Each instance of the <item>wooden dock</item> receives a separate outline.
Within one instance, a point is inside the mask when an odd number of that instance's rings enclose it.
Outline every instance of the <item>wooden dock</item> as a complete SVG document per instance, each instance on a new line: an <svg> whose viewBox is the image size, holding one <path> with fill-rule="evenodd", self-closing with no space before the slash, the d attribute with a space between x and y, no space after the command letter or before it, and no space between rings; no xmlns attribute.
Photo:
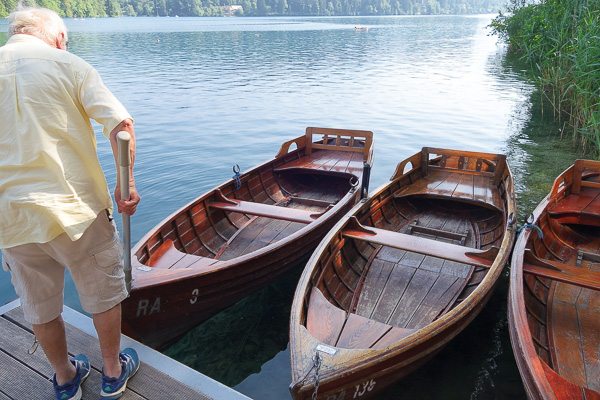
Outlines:
<svg viewBox="0 0 600 400"><path fill-rule="evenodd" d="M52 383L53 371L40 346L33 354L28 354L34 342L34 337L30 324L24 320L19 300L0 306L0 400L19 400L54 399ZM122 400L161 400L165 399L192 400L251 400L251 399L216 381L148 347L125 336L121 337L121 347L133 347L138 352L141 362L140 371L128 382L128 389L123 396ZM99 398L100 394L102 359L92 319L66 306L63 315L66 324L69 352L72 356L83 352L90 361L92 368L90 375L82 387L84 399Z"/></svg>

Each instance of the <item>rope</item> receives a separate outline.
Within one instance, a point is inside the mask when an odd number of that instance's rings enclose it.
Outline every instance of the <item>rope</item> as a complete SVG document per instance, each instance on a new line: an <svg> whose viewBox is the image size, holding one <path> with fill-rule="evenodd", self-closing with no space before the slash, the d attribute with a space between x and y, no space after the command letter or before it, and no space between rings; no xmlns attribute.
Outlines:
<svg viewBox="0 0 600 400"><path fill-rule="evenodd" d="M236 181L235 190L239 190L240 189L242 184L240 178L240 168L237 164L233 166L233 169L234 175L232 178Z"/></svg>
<svg viewBox="0 0 600 400"><path fill-rule="evenodd" d="M319 352L317 349L315 356L313 356L313 366L315 370L315 382L314 387L315 387L314 391L312 395L312 400L317 400L317 395L320 382L319 381L319 371L321 364L322 358L319 354Z"/></svg>
<svg viewBox="0 0 600 400"><path fill-rule="evenodd" d="M34 336L34 341L30 349L27 351L29 355L33 355L37 349L39 344L37 337Z"/></svg>
<svg viewBox="0 0 600 400"><path fill-rule="evenodd" d="M544 236L542 231L537 225L533 224L525 223L522 227L517 230L517 235L519 235L522 230L526 228L533 228L537 230L541 239L543 239Z"/></svg>

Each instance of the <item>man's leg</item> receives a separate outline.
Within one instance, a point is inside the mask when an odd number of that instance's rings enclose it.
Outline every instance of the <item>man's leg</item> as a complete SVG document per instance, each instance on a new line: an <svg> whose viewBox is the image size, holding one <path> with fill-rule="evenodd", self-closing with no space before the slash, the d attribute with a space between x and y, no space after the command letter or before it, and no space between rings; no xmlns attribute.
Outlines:
<svg viewBox="0 0 600 400"><path fill-rule="evenodd" d="M119 360L120 339L121 331L121 303L104 312L93 315L94 326L97 332L104 365L103 368L104 374L109 377L119 377L121 373L121 364Z"/></svg>
<svg viewBox="0 0 600 400"><path fill-rule="evenodd" d="M45 324L32 324L33 330L35 335L43 349L45 354L56 374L57 384L62 385L73 380L76 373L76 368L69 360L64 322L61 316Z"/></svg>
<svg viewBox="0 0 600 400"><path fill-rule="evenodd" d="M58 386L72 381L76 373L76 369L69 359L64 321L61 316L63 304L64 266L51 257L45 250L46 244L34 244L26 244L2 250L3 265L11 274L11 280L21 300L21 305L26 320L31 323L36 337L56 374L56 379Z"/></svg>

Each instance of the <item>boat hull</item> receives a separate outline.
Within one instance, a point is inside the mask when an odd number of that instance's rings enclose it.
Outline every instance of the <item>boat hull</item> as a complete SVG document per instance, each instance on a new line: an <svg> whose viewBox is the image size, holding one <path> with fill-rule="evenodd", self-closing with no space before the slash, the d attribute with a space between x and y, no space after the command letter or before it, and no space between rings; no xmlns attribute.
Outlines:
<svg viewBox="0 0 600 400"><path fill-rule="evenodd" d="M420 342L407 344L407 349L395 349L384 354L378 354L370 358L366 357L346 368L336 366L333 370L321 372L317 399L333 400L358 398L363 399L375 399L377 395L424 365L443 349L450 341L463 331L485 306L491 296L491 291L477 306L470 310L468 315L458 321L453 326L445 328L443 332ZM304 381L289 386L292 397L297 400L311 400L314 392L314 382ZM324 359L328 359L328 353L319 352ZM331 361L328 365L334 365Z"/></svg>
<svg viewBox="0 0 600 400"><path fill-rule="evenodd" d="M600 345L600 273L599 229L600 163L577 159L575 164L564 172L556 179L550 194L543 199L533 212L515 245L511 266L508 302L508 317L510 337L516 361L529 399L535 400L550 399L600 399L600 385L598 381L597 350Z"/></svg>
<svg viewBox="0 0 600 400"><path fill-rule="evenodd" d="M503 156L441 149L424 148L422 152L400 163L390 183L376 190L368 200L355 206L323 240L307 264L295 294L290 323L291 393L295 400L312 398L318 381L317 398L328 400L354 398L376 398L377 394L429 361L479 314L490 298L509 256L515 235L514 216L516 212L512 176ZM317 374L314 359L317 353L322 359Z"/></svg>
<svg viewBox="0 0 600 400"><path fill-rule="evenodd" d="M305 136L285 142L275 158L242 173L198 197L166 218L140 240L132 250L132 288L129 298L123 302L123 333L154 348L164 349L194 327L283 275L308 256L322 238L347 211L359 200L366 190L363 174L372 161L372 132L308 127Z"/></svg>
<svg viewBox="0 0 600 400"><path fill-rule="evenodd" d="M331 229L335 222L347 212L358 198L358 191L350 202L331 216L331 222L319 225L316 229L305 232L294 240L293 250L286 246L278 247L254 257L226 262L218 268L206 273L201 273L133 290L123 306L123 315L134 316L123 320L123 331L129 336L155 348L163 348L177 340L188 331L225 309L289 272L292 268L300 266L300 262L316 247L320 239ZM130 323L135 323L134 329Z"/></svg>

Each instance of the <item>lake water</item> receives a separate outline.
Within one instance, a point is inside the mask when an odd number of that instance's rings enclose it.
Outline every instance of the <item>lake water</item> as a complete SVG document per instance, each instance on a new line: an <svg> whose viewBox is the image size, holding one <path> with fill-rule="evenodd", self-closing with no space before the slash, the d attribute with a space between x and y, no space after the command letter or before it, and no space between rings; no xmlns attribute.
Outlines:
<svg viewBox="0 0 600 400"><path fill-rule="evenodd" d="M578 156L569 138L562 139L533 86L527 82L518 63L506 59L506 50L486 29L493 15L476 16L442 16L278 18L136 18L65 20L70 31L69 50L96 66L106 83L135 118L137 149L135 176L142 200L132 221L132 243L173 211L232 175L232 165L239 164L243 171L274 156L283 141L302 135L307 126L373 130L376 156L371 178L372 189L387 182L398 162L427 146L507 153L514 174L519 204L519 222L549 190L553 179ZM294 288L301 271L302 265L293 273L220 314L193 331L167 351L169 355L255 399L289 399L288 315ZM506 315L507 270L492 300L475 322L431 362L384 394L381 399L525 399L508 338ZM115 181L114 166L107 140L99 137L99 155L112 189ZM0 305L15 298L7 273L0 273ZM72 283L67 277L66 304L75 309L81 309ZM0 45L6 41L7 19L0 19Z"/></svg>

